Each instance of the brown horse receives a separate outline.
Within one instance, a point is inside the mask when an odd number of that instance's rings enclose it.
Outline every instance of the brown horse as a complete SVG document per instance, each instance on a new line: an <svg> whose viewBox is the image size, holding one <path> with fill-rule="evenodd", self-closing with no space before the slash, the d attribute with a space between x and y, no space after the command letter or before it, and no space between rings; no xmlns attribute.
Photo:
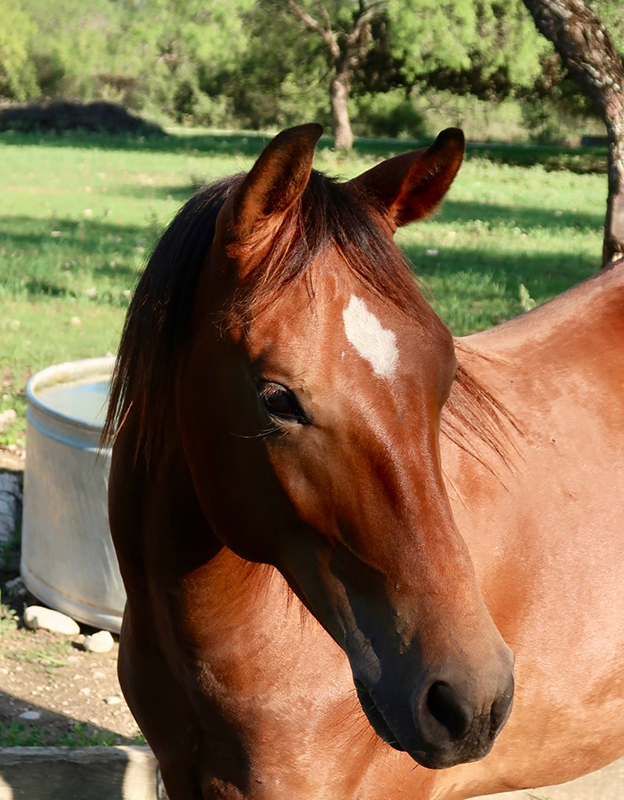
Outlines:
<svg viewBox="0 0 624 800"><path fill-rule="evenodd" d="M614 267L540 308L489 331L455 342L420 293L392 238L395 228L425 216L442 200L463 159L463 135L446 130L428 150L396 157L343 184L310 170L320 126L308 125L283 132L266 148L250 173L207 187L186 205L160 241L137 289L126 323L113 386L107 433L115 438L110 488L110 521L128 596L121 641L120 678L128 702L157 757L171 800L443 799L564 781L606 764L624 752L624 592L623 479L624 270ZM514 650L516 658L514 710L490 754L512 708Z"/></svg>

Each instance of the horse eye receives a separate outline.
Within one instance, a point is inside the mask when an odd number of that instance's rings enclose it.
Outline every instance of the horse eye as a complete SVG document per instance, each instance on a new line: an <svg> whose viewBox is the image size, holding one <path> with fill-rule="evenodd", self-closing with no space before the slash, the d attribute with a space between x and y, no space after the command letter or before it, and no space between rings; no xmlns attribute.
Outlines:
<svg viewBox="0 0 624 800"><path fill-rule="evenodd" d="M271 382L261 382L259 392L260 398L268 412L272 416L291 421L296 421L306 425L309 421L308 418L298 401L293 392L280 384Z"/></svg>

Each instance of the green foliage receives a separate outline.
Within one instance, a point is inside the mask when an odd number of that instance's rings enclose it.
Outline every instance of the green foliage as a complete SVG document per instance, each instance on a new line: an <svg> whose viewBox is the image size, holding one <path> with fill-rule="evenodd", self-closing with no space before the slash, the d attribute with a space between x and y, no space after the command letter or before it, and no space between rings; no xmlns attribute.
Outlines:
<svg viewBox="0 0 624 800"><path fill-rule="evenodd" d="M214 0L210 3L161 0L144 0L139 4L103 0L93 7L79 0L21 0L22 15L31 24L30 63L37 80L23 96L62 94L80 99L105 99L120 102L137 109L158 110L171 120L183 121L194 115L194 108L203 92L209 95L220 93L223 75L238 69L247 44L244 16L253 5L253 0ZM19 0L0 0L4 4Z"/></svg>
<svg viewBox="0 0 624 800"><path fill-rule="evenodd" d="M413 99L403 89L395 89L382 93L373 93L356 96L351 103L351 107L354 132L359 135L369 135L394 138L412 139L424 136L426 132L426 124L424 115L417 107Z"/></svg>
<svg viewBox="0 0 624 800"><path fill-rule="evenodd" d="M35 28L29 16L20 7L19 0L0 0L0 97L16 100L23 100L37 91L37 86L34 66L30 57L31 53L31 42Z"/></svg>
<svg viewBox="0 0 624 800"><path fill-rule="evenodd" d="M16 611L8 605L2 603L0 606L0 635L4 633L7 634L14 632L18 628L19 618Z"/></svg>
<svg viewBox="0 0 624 800"><path fill-rule="evenodd" d="M396 57L402 62L402 71L407 82L413 82L431 72L442 69L454 72L471 71L487 77L502 71L512 85L529 86L541 71L540 57L553 47L536 31L533 21L521 0L442 0L388 0L392 47Z"/></svg>
<svg viewBox="0 0 624 800"><path fill-rule="evenodd" d="M63 96L80 100L103 99L121 103L161 122L229 128L271 129L309 119L330 122L328 87L334 67L326 45L289 12L285 0L103 0L93 5L80 0L0 0L0 99L21 100ZM489 99L521 94L538 103L559 93L561 73L542 80L544 65L552 74L553 48L537 31L521 0L383 0L377 8L371 37L362 39L359 53L365 55L354 76L353 91L356 131L368 135L402 135L419 129L410 101L400 99L399 89L409 90L416 84ZM359 5L352 0L298 0L300 6L325 24L324 8L339 43L351 27ZM624 47L624 7L619 0L596 0L592 4L620 47ZM548 132L538 131L538 138L550 138ZM579 103L573 113L587 113ZM564 101L571 108L569 91Z"/></svg>
<svg viewBox="0 0 624 800"><path fill-rule="evenodd" d="M609 33L620 53L624 53L624 6L620 0L594 0L587 3L590 7L606 27Z"/></svg>
<svg viewBox="0 0 624 800"><path fill-rule="evenodd" d="M247 18L249 40L240 71L231 78L229 88L233 97L236 116L244 126L253 129L273 129L314 119L324 124L329 123L328 86L328 63L325 48L320 37L305 32L298 21L284 11L284 3L260 0Z"/></svg>

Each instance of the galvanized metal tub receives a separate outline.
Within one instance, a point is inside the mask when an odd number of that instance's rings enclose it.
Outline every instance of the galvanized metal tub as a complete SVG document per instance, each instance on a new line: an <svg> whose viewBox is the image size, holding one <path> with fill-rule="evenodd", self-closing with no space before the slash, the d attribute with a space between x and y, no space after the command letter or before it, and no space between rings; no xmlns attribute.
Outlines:
<svg viewBox="0 0 624 800"><path fill-rule="evenodd" d="M109 530L107 500L111 452L98 449L114 358L106 357L55 365L38 372L27 382L27 450L24 483L21 572L27 588L46 604L92 626L119 632L125 601L125 594Z"/></svg>

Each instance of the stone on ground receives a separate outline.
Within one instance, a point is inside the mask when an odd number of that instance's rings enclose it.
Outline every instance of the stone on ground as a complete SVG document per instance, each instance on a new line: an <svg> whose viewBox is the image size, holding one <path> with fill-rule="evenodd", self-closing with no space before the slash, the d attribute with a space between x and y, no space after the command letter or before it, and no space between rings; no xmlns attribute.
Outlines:
<svg viewBox="0 0 624 800"><path fill-rule="evenodd" d="M114 642L113 638L109 631L102 630L94 634L85 636L84 645L85 650L95 653L106 653L113 649Z"/></svg>
<svg viewBox="0 0 624 800"><path fill-rule="evenodd" d="M29 710L20 714L18 718L32 721L37 720L42 716L39 712Z"/></svg>
<svg viewBox="0 0 624 800"><path fill-rule="evenodd" d="M57 611L39 606L28 606L24 612L24 622L26 626L34 630L43 629L51 632L70 636L74 636L81 632L77 623L68 616Z"/></svg>

